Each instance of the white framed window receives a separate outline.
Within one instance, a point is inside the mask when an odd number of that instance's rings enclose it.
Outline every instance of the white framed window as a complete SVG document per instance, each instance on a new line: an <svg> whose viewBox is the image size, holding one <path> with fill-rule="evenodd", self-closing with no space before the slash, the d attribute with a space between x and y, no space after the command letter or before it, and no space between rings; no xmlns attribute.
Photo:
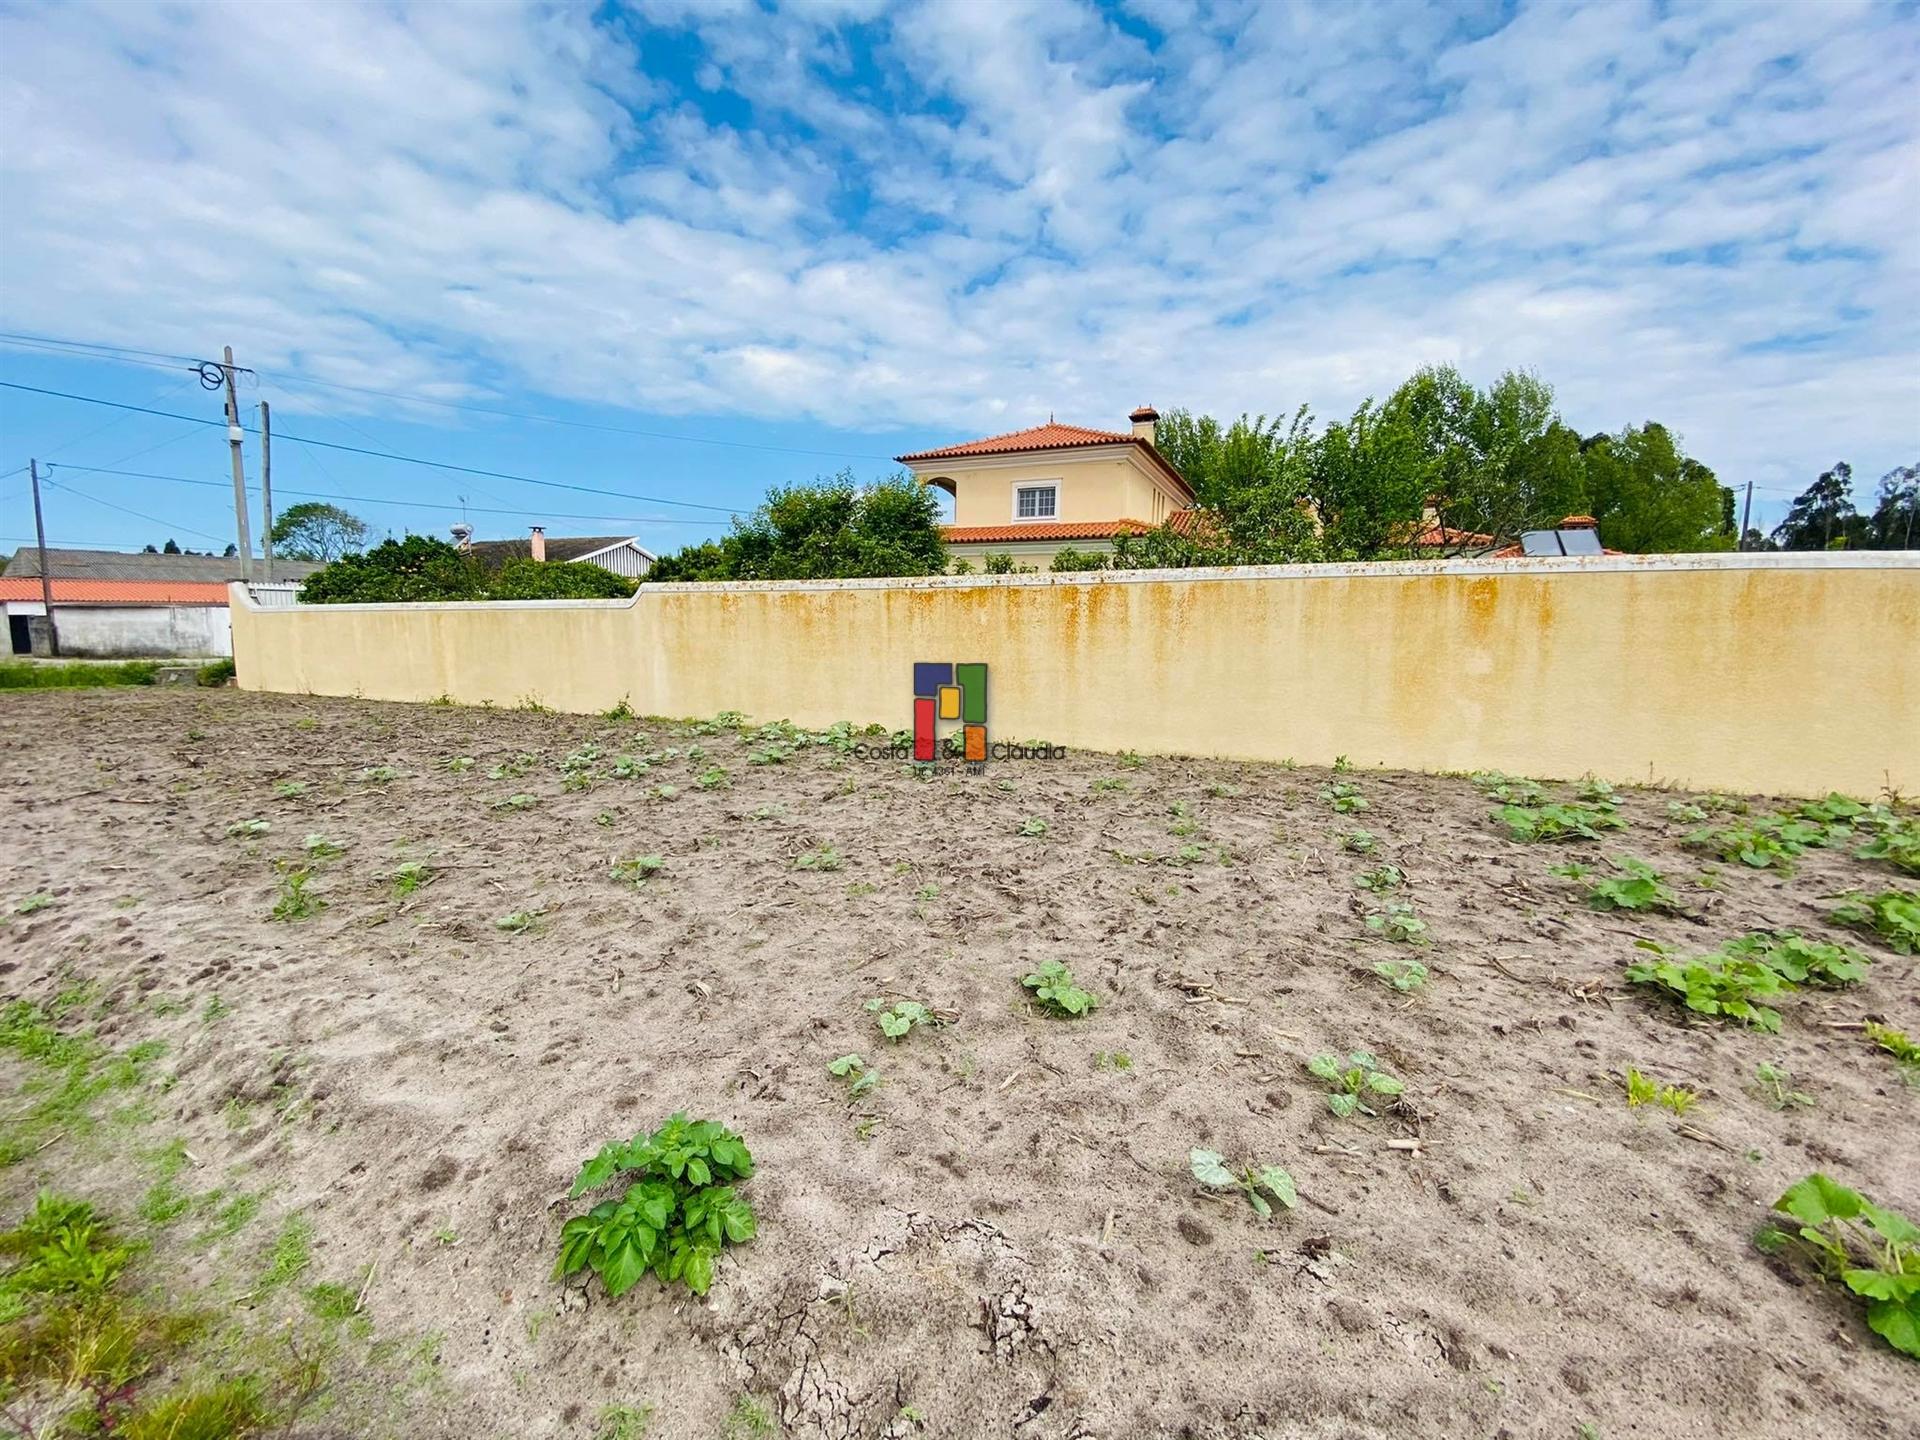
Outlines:
<svg viewBox="0 0 1920 1440"><path fill-rule="evenodd" d="M1015 485L1013 518L1017 521L1050 521L1057 518L1058 506L1058 482Z"/></svg>

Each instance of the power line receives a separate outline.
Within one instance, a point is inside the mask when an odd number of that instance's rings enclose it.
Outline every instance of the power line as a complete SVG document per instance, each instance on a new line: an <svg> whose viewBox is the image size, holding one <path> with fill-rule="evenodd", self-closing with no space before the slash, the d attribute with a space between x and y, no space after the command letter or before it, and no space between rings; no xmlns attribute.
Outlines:
<svg viewBox="0 0 1920 1440"><path fill-rule="evenodd" d="M280 375L282 384L318 387L421 405L586 430L676 442L836 459L892 460L891 456L860 452L844 452L712 438L590 422L399 392L383 387L365 387L288 372L266 372ZM203 362L195 357L37 335L0 332L0 343L122 363L152 363L163 360L197 365ZM143 360L122 359L118 357L148 357Z"/></svg>
<svg viewBox="0 0 1920 1440"><path fill-rule="evenodd" d="M495 471L290 434L280 435L281 439L348 453L486 478L500 479L543 487L713 512L730 516L739 513L740 506L723 507L582 485L544 480L508 472ZM0 381L0 388L10 389L205 425L224 426L224 422L186 415L14 382Z"/></svg>
<svg viewBox="0 0 1920 1440"><path fill-rule="evenodd" d="M61 482L50 481L46 482L49 486L101 506L134 516L165 528L179 531L224 544L223 538L124 506L101 499Z"/></svg>
<svg viewBox="0 0 1920 1440"><path fill-rule="evenodd" d="M523 516L544 515L554 519L617 521L628 523L706 525L713 522L702 519L624 514L618 515L521 509L509 507L480 507L291 489L275 486L275 493L299 497L442 511ZM86 473L224 489L229 482L104 467L60 463L48 465L48 470L71 470Z"/></svg>

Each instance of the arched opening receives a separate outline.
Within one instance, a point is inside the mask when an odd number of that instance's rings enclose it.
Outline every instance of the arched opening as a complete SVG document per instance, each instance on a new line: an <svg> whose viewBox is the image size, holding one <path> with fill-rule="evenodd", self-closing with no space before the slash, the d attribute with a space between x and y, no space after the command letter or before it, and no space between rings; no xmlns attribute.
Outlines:
<svg viewBox="0 0 1920 1440"><path fill-rule="evenodd" d="M957 488L953 479L943 476L922 477L922 483L931 488L943 492L946 498L938 502L941 523L948 524L953 523L957 500Z"/></svg>

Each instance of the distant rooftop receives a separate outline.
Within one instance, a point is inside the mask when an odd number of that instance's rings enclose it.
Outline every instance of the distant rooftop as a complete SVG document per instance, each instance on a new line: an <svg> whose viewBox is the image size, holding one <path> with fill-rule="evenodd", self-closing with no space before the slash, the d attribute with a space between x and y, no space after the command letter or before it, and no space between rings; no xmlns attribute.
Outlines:
<svg viewBox="0 0 1920 1440"><path fill-rule="evenodd" d="M75 580L222 583L244 578L239 557L234 557L58 548L49 546L47 550L49 572L53 578ZM24 545L15 552L4 571L8 578L40 577L38 548ZM322 568L313 563L275 558L274 580L300 580ZM264 578L259 557L254 558L254 579Z"/></svg>

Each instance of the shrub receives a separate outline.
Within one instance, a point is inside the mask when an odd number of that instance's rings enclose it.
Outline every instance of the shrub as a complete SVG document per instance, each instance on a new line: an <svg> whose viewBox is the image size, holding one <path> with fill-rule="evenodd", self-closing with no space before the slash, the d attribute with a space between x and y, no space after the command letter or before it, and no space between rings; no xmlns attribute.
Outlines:
<svg viewBox="0 0 1920 1440"><path fill-rule="evenodd" d="M1071 546L1064 546L1053 555L1049 568L1054 573L1067 573L1108 570L1112 559L1110 554L1102 552L1082 552Z"/></svg>
<svg viewBox="0 0 1920 1440"><path fill-rule="evenodd" d="M1896 1212L1880 1208L1859 1193L1816 1171L1790 1186L1774 1203L1773 1209L1800 1222L1794 1235L1770 1226L1756 1238L1763 1250L1776 1253L1791 1247L1811 1258L1823 1277L1837 1280L1867 1304L1867 1325L1898 1352L1920 1359L1920 1229Z"/></svg>
<svg viewBox="0 0 1920 1440"><path fill-rule="evenodd" d="M571 1275L586 1267L600 1276L609 1296L619 1296L650 1270L664 1283L684 1282L694 1293L704 1294L711 1285L713 1262L725 1245L750 1241L758 1229L751 1205L735 1193L734 1184L753 1175L753 1160L742 1138L714 1120L690 1121L684 1113L675 1113L658 1130L606 1146L582 1167L569 1192L572 1199L620 1177L634 1177L619 1198L606 1200L564 1224L555 1276Z"/></svg>
<svg viewBox="0 0 1920 1440"><path fill-rule="evenodd" d="M490 572L476 557L432 536L409 535L399 540L389 539L363 554L342 556L305 580L299 597L302 603L395 603L535 599L623 598L632 595L636 583L597 566L574 562L511 560Z"/></svg>
<svg viewBox="0 0 1920 1440"><path fill-rule="evenodd" d="M576 599L621 599L633 596L638 582L597 565L581 562L536 561L526 558L507 561L488 577L485 584L486 598L500 600Z"/></svg>
<svg viewBox="0 0 1920 1440"><path fill-rule="evenodd" d="M197 686L210 688L223 687L236 677L236 663L230 658L211 662L198 668L195 679Z"/></svg>

